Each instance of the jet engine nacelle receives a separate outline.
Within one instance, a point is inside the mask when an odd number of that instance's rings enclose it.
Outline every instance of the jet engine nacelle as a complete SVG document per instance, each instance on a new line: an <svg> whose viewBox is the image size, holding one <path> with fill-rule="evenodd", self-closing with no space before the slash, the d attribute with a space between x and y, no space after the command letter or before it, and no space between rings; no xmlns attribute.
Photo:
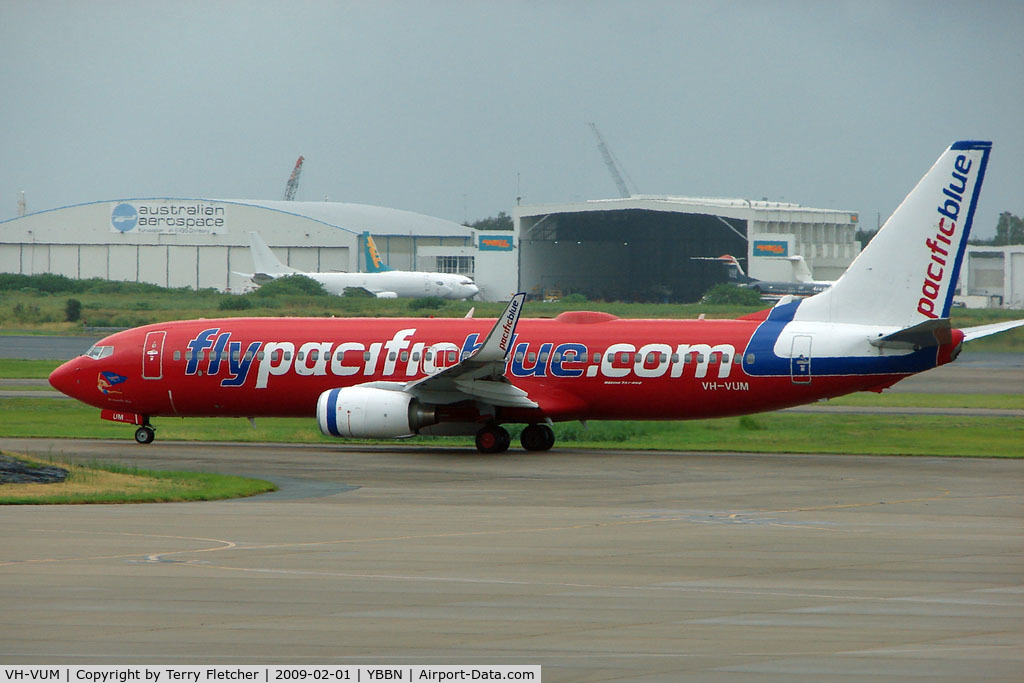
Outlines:
<svg viewBox="0 0 1024 683"><path fill-rule="evenodd" d="M355 386L324 391L319 397L317 407L317 418L321 432L329 436L360 438L393 438L413 436L420 428L437 423L435 407L421 404L415 397L402 391L393 391L375 388Z"/></svg>
<svg viewBox="0 0 1024 683"><path fill-rule="evenodd" d="M375 297L381 299L394 299L398 298L397 292L387 291L376 292Z"/></svg>

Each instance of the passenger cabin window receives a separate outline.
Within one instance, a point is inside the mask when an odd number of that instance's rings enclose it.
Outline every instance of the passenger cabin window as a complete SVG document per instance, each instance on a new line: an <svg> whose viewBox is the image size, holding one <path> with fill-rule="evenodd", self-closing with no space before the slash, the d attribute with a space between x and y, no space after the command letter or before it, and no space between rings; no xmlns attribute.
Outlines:
<svg viewBox="0 0 1024 683"><path fill-rule="evenodd" d="M173 360L176 361L180 361L181 359L181 351L179 350L175 350L173 354Z"/></svg>

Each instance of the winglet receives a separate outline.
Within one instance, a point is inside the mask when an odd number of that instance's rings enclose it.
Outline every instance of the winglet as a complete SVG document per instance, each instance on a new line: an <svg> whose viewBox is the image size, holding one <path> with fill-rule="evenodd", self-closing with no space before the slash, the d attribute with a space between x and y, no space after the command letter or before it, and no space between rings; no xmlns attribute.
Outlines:
<svg viewBox="0 0 1024 683"><path fill-rule="evenodd" d="M478 350L470 357L475 361L504 361L511 347L517 325L523 306L526 294L524 291L513 296Z"/></svg>

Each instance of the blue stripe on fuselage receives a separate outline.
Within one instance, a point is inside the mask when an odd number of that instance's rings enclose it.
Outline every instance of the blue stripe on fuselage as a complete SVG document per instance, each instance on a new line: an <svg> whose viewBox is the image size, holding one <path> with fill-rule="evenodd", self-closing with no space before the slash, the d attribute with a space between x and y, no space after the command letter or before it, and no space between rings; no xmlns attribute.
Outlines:
<svg viewBox="0 0 1024 683"><path fill-rule="evenodd" d="M938 347L929 347L907 354L884 356L852 357L823 357L814 355L813 334L811 350L811 376L846 375L905 374L919 372L936 367ZM790 376L792 359L775 355L776 343L788 324L792 321L801 302L795 301L772 308L767 319L760 324L751 337L742 356L742 368L749 376ZM747 361L752 353L754 358L752 363Z"/></svg>

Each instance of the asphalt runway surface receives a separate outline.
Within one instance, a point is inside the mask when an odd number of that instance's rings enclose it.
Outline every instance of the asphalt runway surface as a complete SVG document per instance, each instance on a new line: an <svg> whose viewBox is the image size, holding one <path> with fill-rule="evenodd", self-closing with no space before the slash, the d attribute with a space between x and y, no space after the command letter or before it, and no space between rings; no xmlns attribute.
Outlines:
<svg viewBox="0 0 1024 683"><path fill-rule="evenodd" d="M811 680L864 679L1022 680L1024 668L1024 462L984 459L603 452L561 449L542 454L481 455L468 449L353 448L349 445L253 445L158 442L138 447L127 435L124 441L1 439L0 449L128 463L144 467L229 472L279 481L280 492L241 500L182 504L8 507L0 511L0 664L185 664L312 663L541 664L545 681Z"/></svg>

